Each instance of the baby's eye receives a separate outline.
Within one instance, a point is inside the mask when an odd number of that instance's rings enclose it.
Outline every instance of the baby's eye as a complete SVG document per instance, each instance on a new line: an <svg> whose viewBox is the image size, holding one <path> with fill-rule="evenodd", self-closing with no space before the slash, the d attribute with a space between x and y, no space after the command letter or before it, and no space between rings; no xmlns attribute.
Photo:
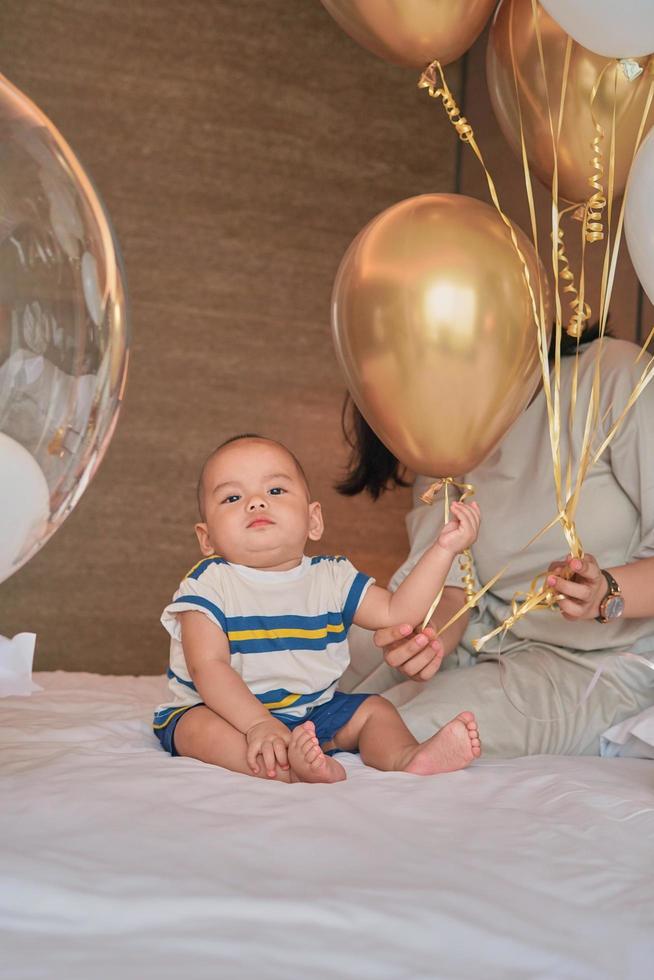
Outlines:
<svg viewBox="0 0 654 980"><path fill-rule="evenodd" d="M221 503L225 504L226 503L233 503L239 500L240 496L235 494L234 495L230 495L225 498Z"/></svg>
<svg viewBox="0 0 654 980"><path fill-rule="evenodd" d="M272 487L268 492L272 495L280 495L286 493L285 489L281 487Z"/></svg>

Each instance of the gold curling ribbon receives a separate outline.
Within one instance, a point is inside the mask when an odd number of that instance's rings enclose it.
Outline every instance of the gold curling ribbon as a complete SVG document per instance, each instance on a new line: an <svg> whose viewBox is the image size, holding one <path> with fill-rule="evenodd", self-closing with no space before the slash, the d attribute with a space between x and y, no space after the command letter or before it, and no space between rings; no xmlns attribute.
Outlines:
<svg viewBox="0 0 654 980"><path fill-rule="evenodd" d="M595 362L595 372L586 419L574 493L567 498L565 510L573 521L579 501L581 488L589 469L597 460L611 440L606 438L599 452L593 454L592 441L599 427L600 365L609 304L612 293L623 226L626 200L627 195L623 195L613 242L610 235L614 172L614 156L616 113L614 100L613 120L612 125L613 131L609 169L608 220L609 232L603 266L599 312L600 333ZM646 120L654 98L654 58L650 58L647 69L650 80L648 93L633 150L634 158L642 139ZM616 425L610 438L621 424L629 409L644 388L641 379L632 392L631 396ZM646 348L647 342L641 350L640 357Z"/></svg>
<svg viewBox="0 0 654 980"><path fill-rule="evenodd" d="M560 224L560 216L558 206L558 146L563 118L572 49L572 38L567 41L562 75L559 101L558 126L555 134L539 19L538 0L532 0L532 11L541 71L543 78L553 156L551 232L555 309L555 352L553 373L550 369L546 324L540 323L541 339L539 350L548 417L549 432L557 505L560 516L564 511L561 456L561 420L560 393L562 312L559 291L559 263L558 248ZM511 52L515 92L519 113L523 167L534 245L538 250L538 231L531 177L520 108L520 95L513 43L513 36L511 31ZM579 553L581 549L574 527L562 522L572 553ZM583 271L580 286L580 306L583 311Z"/></svg>
<svg viewBox="0 0 654 980"><path fill-rule="evenodd" d="M482 637L473 641L474 648L478 653L490 638L501 633L505 634L526 614L537 609L554 608L559 597L543 585L539 585L541 578L545 582L549 572L540 575L532 581L529 593L516 593L512 600L510 616L497 627ZM595 465L603 453L615 437L629 412L642 392L654 378L654 357L644 367L639 380L630 394L625 405L597 451L591 456L589 466ZM439 629L437 635L441 635L448 629L466 612L478 603L485 593L491 589L511 565L510 560ZM565 525L570 523L570 518L566 511L558 514L519 550L516 557L521 554L558 523ZM653 327L634 362L638 363L654 336ZM523 596L524 602L518 602Z"/></svg>
<svg viewBox="0 0 654 980"><path fill-rule="evenodd" d="M501 208L494 183L478 146L471 126L461 112L446 83L440 63L435 60L421 76L419 87L428 89L430 97L440 97L460 138L471 146L484 171L492 201L510 233L513 244L522 262L539 339L539 349L548 414L559 513L520 550L519 555L551 528L560 522L572 556L583 557L583 550L576 532L574 516L581 486L589 467L595 463L617 431L628 411L654 374L654 370L636 386L627 405L598 453L593 457L590 445L591 433L597 430L599 402L599 363L608 310L608 301L611 295L623 222L626 196L623 197L613 249L608 238L600 298L600 334L595 376L585 427L580 464L574 493L570 495L570 470L568 465L567 492L563 503L560 451L560 363L561 313L558 295L559 262L558 253L559 232L557 144L548 96L547 100L554 154L552 221L553 262L555 283L556 319L556 342L553 393L548 358L548 345L541 290L539 318L528 269L509 220ZM529 593L517 593L512 604L512 615L500 627L474 643L478 651L493 634L507 630L528 612L538 608L553 608L557 600L549 590L537 587L541 575L534 580ZM512 562L508 562L438 630L440 636L477 602L505 573ZM521 116L519 112L525 182L535 247L538 240L534 200ZM654 96L654 57L649 60L647 69L652 81L634 147L634 157L640 144L646 119ZM615 131L615 108L614 104L608 199L609 223L613 190ZM571 45L570 41L567 46L559 115L559 129L561 125ZM539 27L537 21L537 0L532 0L542 72L546 75ZM582 218L582 240L585 247L589 210L586 204L581 215L577 207L574 217ZM578 306L585 312L583 258ZM442 589L423 623L423 628L431 617L442 596ZM654 329L640 353L641 357L654 333ZM600 204L594 194L588 203ZM439 480L434 493L443 485ZM514 80L518 88L514 62ZM604 193L601 185L595 191ZM441 77L439 86L435 72ZM591 235L599 230L591 228ZM598 141L597 150L602 151Z"/></svg>
<svg viewBox="0 0 654 980"><path fill-rule="evenodd" d="M471 126L462 114L446 82L442 68L438 61L434 61L423 73L419 82L419 88L427 88L430 96L441 98L450 120L462 140L470 145L482 166L492 201L509 232L515 249L522 263L539 340L539 349L548 414L555 479L560 512L549 525L536 534L530 544L561 520L573 555L583 553L574 528L563 512L563 496L561 482L560 449L560 408L559 403L560 377L560 301L555 288L555 299L557 306L557 356L555 360L554 400L552 394L549 366L547 326L544 321L544 311L542 287L539 281L539 311L537 306L528 269L510 221L501 208L494 182L485 164ZM520 113L522 152L534 242L537 249L537 227L530 172L528 166L522 121ZM477 602L505 572L508 564L477 593L468 597L464 605L439 632L441 634ZM422 498L429 504L443 484L453 482L444 480L432 485ZM563 103L567 82L567 67L570 61L571 41L567 46L566 61L561 97ZM432 616L442 597L442 588L423 622L423 628ZM553 203L553 223L558 241L558 210L555 199ZM558 190L558 171L554 154L554 185ZM553 141L554 134L548 98L548 108ZM543 64L542 44L538 33L541 60ZM559 270L556 262L555 277ZM554 255L557 248L553 245Z"/></svg>
<svg viewBox="0 0 654 980"><path fill-rule="evenodd" d="M435 496L439 493L441 489L445 488L445 521L449 520L449 487L453 486L464 492L458 498L461 503L468 497L473 496L475 491L472 484L457 482L453 477L446 477L435 480L422 495L420 499L425 503L429 505L433 503Z"/></svg>
<svg viewBox="0 0 654 980"><path fill-rule="evenodd" d="M462 141L470 145L481 165L486 179L491 199L501 219L507 228L513 245L522 264L523 272L529 295L533 317L539 332L541 361L543 356L543 349L547 354L547 342L541 285L539 281L540 319L538 312L537 305L526 260L520 248L512 223L502 209L494 182L485 164L471 126L461 112L451 91L447 85L443 71L439 61L435 60L423 72L418 83L419 88L428 90L430 97L441 98L450 120Z"/></svg>
<svg viewBox="0 0 654 980"><path fill-rule="evenodd" d="M464 587L464 591L467 599L471 599L475 594L473 567L473 557L470 549L465 549L458 559Z"/></svg>
<svg viewBox="0 0 654 980"><path fill-rule="evenodd" d="M428 505L432 505L437 494L444 488L444 524L449 520L450 512L449 489L452 485L462 491L458 501L462 502L468 497L474 495L474 488L472 484L459 482L451 477L446 477L435 480L421 496L421 500ZM459 564L462 574L462 579L467 600L472 600L475 594L474 579L472 572L473 557L470 549L466 549L459 557ZM432 617L440 602L444 589L444 585L440 590L421 624L421 630L424 630Z"/></svg>
<svg viewBox="0 0 654 980"><path fill-rule="evenodd" d="M440 636L448 629L465 613L474 606L478 604L479 600L488 592L505 573L512 563L512 559L503 566L474 596L470 597L458 611L449 619L447 623L438 630L437 635ZM552 520L532 537L517 553L516 557L521 554L558 523L561 516L557 514ZM474 642L479 644L478 650L489 637L486 637Z"/></svg>
<svg viewBox="0 0 654 980"><path fill-rule="evenodd" d="M554 386L554 410L550 417L550 434L552 443L555 481L559 506L559 518L572 555L582 557L583 551L577 535L574 520L581 485L591 463L591 439L597 429L599 409L600 363L602 342L613 283L624 210L624 200L612 251L610 230L615 166L615 147L617 63L615 63L613 112L609 168L608 211L609 232L603 270L600 305L600 333L593 385L587 413L575 491L571 494L571 455L567 465L565 504L562 505L560 445L560 346L561 338L560 305L557 304ZM604 238L603 228L594 224L607 204L600 178L603 174L600 144L604 134L596 121L595 156L593 160L595 174L589 180L596 192L586 205L582 230L582 268L578 301L578 312L584 313L584 264L586 243ZM549 590L538 586L539 578L533 581L529 592L516 594L511 605L511 614L501 626L476 642L475 647L478 651L490 637L510 629L522 615L536 608L552 608L556 602ZM554 170L552 190L553 245L559 245L554 263L555 291L558 296L560 249L561 242L558 206L558 176L556 158L556 143L548 97L548 107L554 154ZM569 423L571 430L577 397L578 361L577 356L573 378ZM651 101L651 88L634 149L634 155L638 147ZM538 24L537 32L542 72L546 75ZM565 70L559 117L559 127L562 116L566 79ZM543 364L543 374L547 392L549 373ZM630 401L616 424L616 431L630 406ZM523 138L523 159L526 172L528 168ZM533 199L528 195L534 225ZM643 388L636 385L634 401ZM591 97L591 106L596 94L599 78ZM532 0L532 7L536 19L536 2ZM607 446L606 440L600 452ZM592 461L597 462L598 454Z"/></svg>
<svg viewBox="0 0 654 980"><path fill-rule="evenodd" d="M434 61L423 72L418 83L420 89L426 88L430 97L435 98L441 98L449 119L462 141L469 142L474 139L473 129L461 112L455 99L445 80L441 65L438 61ZM440 76L440 84L437 75L437 71Z"/></svg>
<svg viewBox="0 0 654 980"><path fill-rule="evenodd" d="M591 143L592 152L591 165L593 173L588 178L588 183L594 190L586 205L584 219L584 230L585 238L588 243L604 240L603 219L603 212L606 207L607 202L602 181L604 173L602 144L605 136L604 130L596 118L593 107L603 77L611 62L607 62L598 77L591 93L590 102L591 117L595 128L595 136ZM614 62L617 80L617 71L618 63Z"/></svg>
<svg viewBox="0 0 654 980"><path fill-rule="evenodd" d="M615 61L613 111L612 111L608 182L607 233L600 289L599 312L599 336L597 344L592 385L585 421L574 492L571 492L571 459L568 463L568 477L564 510L573 524L580 496L581 488L591 463L592 442L600 424L599 411L601 378L600 367L610 299L613 286L624 213L624 198L613 242L611 234L614 191L617 95L617 77L618 65ZM578 349L575 364L569 428L572 432L573 411L576 406L576 386L578 374ZM641 137L652 96L651 85L646 108L642 118L634 150L635 155ZM582 233L582 292L585 261L585 246L588 239L586 233L587 221L585 217Z"/></svg>
<svg viewBox="0 0 654 980"><path fill-rule="evenodd" d="M541 289L539 287L540 313L539 317L528 270L511 224L501 208L494 183L475 139L472 128L459 109L453 96L447 85L439 62L435 60L421 76L419 88L427 88L431 97L440 97L451 121L461 139L470 145L482 166L494 205L511 234L512 241L521 260L531 301L534 320L538 329L539 348L548 412L557 495L561 508L561 512L527 544L526 548L561 520L573 552L581 553L581 547L566 515L562 513L562 494L560 467L560 436L559 385L560 357L556 357L555 374L555 392L553 405L548 359L548 343ZM534 202L521 117L520 118L522 153L534 240L537 248L537 227ZM476 595L469 595L464 605L439 631L440 635L483 596L506 571L509 562ZM539 593L522 604L522 612L515 611L518 617L536 606L550 601L550 595L543 596ZM454 482L450 479L435 482L422 497L429 504L443 485ZM571 46L569 42L566 53L566 66L561 96L561 103L564 99ZM442 596L442 588L423 623L423 628L432 616ZM554 201L553 224L558 232L558 210ZM560 332L560 306L557 291L557 325ZM558 188L558 172L554 155L554 183ZM550 122L553 140L554 136L550 109ZM436 71L441 80L438 84Z"/></svg>
<svg viewBox="0 0 654 980"><path fill-rule="evenodd" d="M634 363L638 363L647 351L647 349L654 338L654 326L648 336L644 342Z"/></svg>
<svg viewBox="0 0 654 980"><path fill-rule="evenodd" d="M592 312L589 304L583 301L579 294L575 281L575 276L571 269L566 250L563 226L558 225L557 256L560 265L559 278L564 281L563 293L571 294L572 298L569 304L572 314L565 331L568 335L577 338L581 337ZM572 205L559 213L560 219L570 212L577 209L577 205Z"/></svg>
<svg viewBox="0 0 654 980"><path fill-rule="evenodd" d="M585 239L589 244L604 239L603 220L603 213L607 203L602 180L604 173L602 144L605 136L605 132L595 116L593 109L594 102L602 80L605 73L609 67L614 66L614 90L617 90L618 71L621 70L624 76L631 82L640 76L644 69L636 62L631 59L622 59L607 63L598 77L591 93L590 110L596 134L591 143L592 151L591 165L594 173L588 178L588 183L594 191L586 205L584 219ZM651 75L652 67L651 62L648 68Z"/></svg>
<svg viewBox="0 0 654 980"><path fill-rule="evenodd" d="M491 638L501 633L506 634L526 614L536 610L553 609L560 597L552 588L545 585L549 573L543 573L532 580L528 593L518 592L513 595L511 602L511 613L503 622L483 636L471 642L474 648L478 653Z"/></svg>
<svg viewBox="0 0 654 980"><path fill-rule="evenodd" d="M511 602L511 614L498 626L480 638L473 641L473 646L478 653L492 637L501 633L505 634L527 613L537 609L554 608L560 597L550 588L545 586L549 572L534 579L527 593L516 593ZM654 357L644 368L639 379L629 396L625 405L600 446L590 459L590 466L595 465L618 432L626 416L640 395L654 378ZM474 602L467 605L439 631L439 635L447 629L462 611L473 606ZM636 364L654 335L653 327L635 362ZM558 515L562 519L568 515ZM522 604L517 600L524 598ZM499 576L491 581L492 585ZM548 527L554 526L555 520ZM478 601L479 595L473 599Z"/></svg>

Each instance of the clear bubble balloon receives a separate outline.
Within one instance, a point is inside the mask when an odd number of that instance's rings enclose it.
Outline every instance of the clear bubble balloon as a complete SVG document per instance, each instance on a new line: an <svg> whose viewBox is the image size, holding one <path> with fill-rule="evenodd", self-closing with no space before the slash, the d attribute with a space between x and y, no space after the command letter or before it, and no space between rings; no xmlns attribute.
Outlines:
<svg viewBox="0 0 654 980"><path fill-rule="evenodd" d="M0 75L0 582L9 576L33 556L60 526L82 495L100 463L114 430L125 384L128 355L128 325L124 281L118 247L106 213L90 179L57 130L31 101Z"/></svg>

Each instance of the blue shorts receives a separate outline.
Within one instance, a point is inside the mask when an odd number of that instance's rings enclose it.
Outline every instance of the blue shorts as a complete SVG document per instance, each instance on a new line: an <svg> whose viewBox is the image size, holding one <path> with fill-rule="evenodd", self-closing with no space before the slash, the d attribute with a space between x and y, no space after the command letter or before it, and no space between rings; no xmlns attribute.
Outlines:
<svg viewBox="0 0 654 980"><path fill-rule="evenodd" d="M350 719L370 694L347 694L336 691L330 701L310 709L304 717L298 718L279 712L270 713L281 721L291 730L308 720L314 723L318 740L322 744L331 740L334 736ZM173 756L178 756L174 742L174 734L175 728L180 719L187 711L200 706L201 702L185 709L174 715L165 727L156 729L154 731L164 749ZM331 750L330 755L340 750Z"/></svg>

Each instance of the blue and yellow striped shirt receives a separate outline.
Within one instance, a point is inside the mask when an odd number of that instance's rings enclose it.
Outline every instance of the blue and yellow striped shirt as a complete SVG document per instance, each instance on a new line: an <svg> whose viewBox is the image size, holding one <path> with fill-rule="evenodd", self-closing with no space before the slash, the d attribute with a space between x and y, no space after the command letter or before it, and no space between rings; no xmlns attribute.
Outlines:
<svg viewBox="0 0 654 980"><path fill-rule="evenodd" d="M173 700L161 706L155 715L155 726L163 727L181 710L202 700L188 673L181 641L180 613L192 610L201 611L227 635L233 668L243 679L254 695L276 716L304 717L309 708L330 700L349 661L347 636L356 611L367 589L374 580L360 572L343 556L304 557L300 565L288 571L270 572L232 564L216 556L201 560L186 576L162 616L162 622L171 637L168 677Z"/></svg>

